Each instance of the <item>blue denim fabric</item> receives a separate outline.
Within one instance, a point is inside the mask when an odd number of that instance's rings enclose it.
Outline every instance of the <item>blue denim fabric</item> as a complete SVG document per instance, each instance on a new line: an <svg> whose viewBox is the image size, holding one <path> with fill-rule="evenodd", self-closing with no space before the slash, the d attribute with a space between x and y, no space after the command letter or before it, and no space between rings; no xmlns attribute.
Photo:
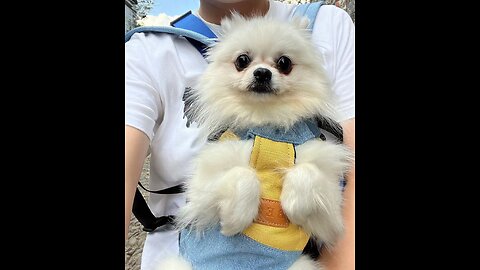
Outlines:
<svg viewBox="0 0 480 270"><path fill-rule="evenodd" d="M265 270L286 270L301 256L301 251L285 251L269 247L258 242L243 234L239 234L227 237L220 233L220 226L210 229L201 235L197 235L196 231L182 230L180 236L180 254L188 261L192 263L194 270L256 270L260 269ZM206 242L203 238L209 239Z"/></svg>
<svg viewBox="0 0 480 270"><path fill-rule="evenodd" d="M301 4L297 6L293 15L293 16L297 16L300 17L305 16L309 18L309 24L307 28L311 31L313 28L316 16L318 12L318 9L326 2L323 0L320 1L312 3Z"/></svg>
<svg viewBox="0 0 480 270"><path fill-rule="evenodd" d="M125 42L129 41L132 36L137 32L165 33L172 34L178 36L182 36L201 42L202 44L209 45L213 44L215 41L215 39L193 31L192 30L177 28L169 26L141 26L143 27L138 27L131 30L125 33Z"/></svg>
<svg viewBox="0 0 480 270"><path fill-rule="evenodd" d="M311 139L315 138L320 136L321 132L316 122L310 118L306 120L297 122L291 128L287 130L279 128L275 126L268 125L249 128L250 129L236 130L233 132L243 140L252 139L256 136L258 136L269 139L275 141L282 142L291 143L295 145L300 145Z"/></svg>

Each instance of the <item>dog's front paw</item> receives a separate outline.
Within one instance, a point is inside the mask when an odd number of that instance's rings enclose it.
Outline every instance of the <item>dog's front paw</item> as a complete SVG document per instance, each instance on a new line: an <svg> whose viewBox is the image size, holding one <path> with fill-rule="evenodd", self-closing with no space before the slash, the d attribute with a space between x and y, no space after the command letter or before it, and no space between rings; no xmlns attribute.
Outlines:
<svg viewBox="0 0 480 270"><path fill-rule="evenodd" d="M234 167L223 176L223 183L225 183L225 187L218 206L220 210L219 210L221 229L221 233L227 236L230 236L241 232L251 224L257 215L260 201L260 185L255 171L248 167Z"/></svg>
<svg viewBox="0 0 480 270"><path fill-rule="evenodd" d="M312 234L327 242L331 242L336 239L343 228L341 209L342 195L338 182L331 179L313 164L307 163L303 164L298 164L288 171L285 176L281 195L280 199L283 210L291 222L304 228L307 232Z"/></svg>
<svg viewBox="0 0 480 270"><path fill-rule="evenodd" d="M285 213L292 222L299 225L304 224L311 215L321 209L325 212L330 212L331 205L329 205L329 201L323 198L326 191L322 191L320 186L323 181L324 176L322 172L312 164L301 164L294 167L286 173L280 200Z"/></svg>

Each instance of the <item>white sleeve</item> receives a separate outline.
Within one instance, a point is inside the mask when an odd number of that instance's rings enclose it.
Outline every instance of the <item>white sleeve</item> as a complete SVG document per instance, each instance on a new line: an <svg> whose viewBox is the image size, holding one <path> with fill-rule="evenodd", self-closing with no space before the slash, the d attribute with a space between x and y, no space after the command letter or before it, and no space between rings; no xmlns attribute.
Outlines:
<svg viewBox="0 0 480 270"><path fill-rule="evenodd" d="M152 140L155 128L159 121L163 115L163 108L161 98L158 92L155 88L155 84L151 73L154 72L151 62L151 55L144 33L133 35L131 39L125 45L125 124L137 128L143 132Z"/></svg>
<svg viewBox="0 0 480 270"><path fill-rule="evenodd" d="M335 97L335 107L338 113L337 121L343 121L355 117L355 31L353 22L346 11L333 5L323 5L320 9L315 22L313 36L314 40L319 46L325 57L327 72L331 81Z"/></svg>

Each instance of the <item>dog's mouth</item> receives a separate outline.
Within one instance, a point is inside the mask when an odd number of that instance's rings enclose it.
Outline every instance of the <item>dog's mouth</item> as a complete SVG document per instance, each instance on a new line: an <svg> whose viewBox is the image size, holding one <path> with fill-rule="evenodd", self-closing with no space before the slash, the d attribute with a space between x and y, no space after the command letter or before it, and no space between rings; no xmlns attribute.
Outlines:
<svg viewBox="0 0 480 270"><path fill-rule="evenodd" d="M277 93L277 89L273 88L270 83L263 83L253 82L247 87L248 91L254 92L260 94L275 94Z"/></svg>

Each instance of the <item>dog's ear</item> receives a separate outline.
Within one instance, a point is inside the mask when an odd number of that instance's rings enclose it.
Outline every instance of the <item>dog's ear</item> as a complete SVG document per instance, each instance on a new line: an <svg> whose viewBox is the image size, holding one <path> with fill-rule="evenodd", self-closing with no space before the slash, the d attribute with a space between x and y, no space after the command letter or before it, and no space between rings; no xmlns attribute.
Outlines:
<svg viewBox="0 0 480 270"><path fill-rule="evenodd" d="M230 15L230 16L222 18L220 25L223 33L228 33L233 28L237 25L242 24L246 22L246 18L245 18L237 12L236 11L232 11Z"/></svg>
<svg viewBox="0 0 480 270"><path fill-rule="evenodd" d="M303 30L307 29L307 28L309 25L310 21L308 17L302 16L304 17L293 17L291 21L293 26L298 29Z"/></svg>

